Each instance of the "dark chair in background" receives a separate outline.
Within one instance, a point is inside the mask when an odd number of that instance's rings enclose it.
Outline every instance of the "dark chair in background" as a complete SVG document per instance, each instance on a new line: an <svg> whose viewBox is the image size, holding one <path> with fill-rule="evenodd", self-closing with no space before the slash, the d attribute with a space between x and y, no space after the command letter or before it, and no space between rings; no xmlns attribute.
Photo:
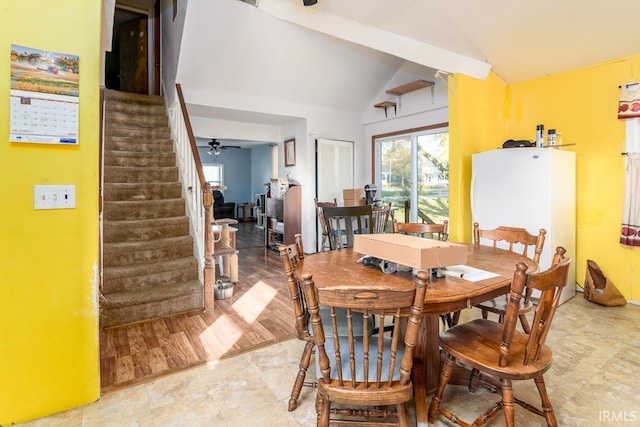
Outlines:
<svg viewBox="0 0 640 427"><path fill-rule="evenodd" d="M214 219L219 219L224 218L235 219L236 203L234 202L225 202L223 193L218 190L213 190L214 206L213 204L214 212Z"/></svg>
<svg viewBox="0 0 640 427"><path fill-rule="evenodd" d="M314 197L314 202L316 207L316 211L318 219L322 234L321 243L319 248L319 252L322 252L327 246L325 245L329 244L328 249L331 249L329 238L329 229L325 220L323 209L325 207L336 207L338 206L336 197L332 202L319 202Z"/></svg>
<svg viewBox="0 0 640 427"><path fill-rule="evenodd" d="M329 232L329 241L331 250L353 247L353 238L354 234L371 234L373 231L373 209L369 204L364 206L334 207L324 207L323 212Z"/></svg>
<svg viewBox="0 0 640 427"><path fill-rule="evenodd" d="M390 201L387 205L377 206L372 208L373 219L374 223L373 229L373 233L385 233L387 230L387 226L391 211L391 204Z"/></svg>
<svg viewBox="0 0 640 427"><path fill-rule="evenodd" d="M433 423L440 414L456 424L464 426L481 426L501 409L507 426L515 426L515 404L545 418L547 426L558 426L557 421L544 383L543 374L549 370L552 362L552 351L545 343L556 310L559 303L562 290L566 284L571 258L564 258L565 250L558 246L551 267L542 273L527 274L527 265L521 262L517 264L510 290L510 296L503 325L487 319L478 319L455 326L440 334L440 345L446 356L446 360L440 378L439 384L430 404L428 422ZM449 410L441 407L443 393L457 362L473 368L472 383L474 377L481 374L488 375L494 385L491 391L501 394L501 399L473 422L469 424L463 421ZM516 330L518 320L520 304L525 288L534 288L542 293L534 314L534 320L529 334ZM515 397L511 381L534 379L541 401L542 410Z"/></svg>

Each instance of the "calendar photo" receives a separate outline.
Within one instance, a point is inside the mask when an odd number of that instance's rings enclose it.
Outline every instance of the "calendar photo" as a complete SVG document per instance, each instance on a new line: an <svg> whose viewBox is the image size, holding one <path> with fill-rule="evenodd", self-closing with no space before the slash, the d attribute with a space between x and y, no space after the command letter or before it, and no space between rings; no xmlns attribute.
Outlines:
<svg viewBox="0 0 640 427"><path fill-rule="evenodd" d="M51 52L15 45L11 45L10 123L10 142L55 144L68 144L73 145L78 143L79 85L79 57L74 55Z"/></svg>

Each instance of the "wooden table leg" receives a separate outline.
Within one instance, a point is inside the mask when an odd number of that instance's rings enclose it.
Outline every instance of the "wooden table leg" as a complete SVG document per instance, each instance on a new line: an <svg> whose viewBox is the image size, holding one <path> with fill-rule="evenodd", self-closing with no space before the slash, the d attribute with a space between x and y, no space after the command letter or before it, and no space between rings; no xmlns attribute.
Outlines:
<svg viewBox="0 0 640 427"><path fill-rule="evenodd" d="M418 426L428 426L426 396L433 393L437 386L440 373L439 334L439 315L426 315L422 320L417 345L415 350L414 373L414 393L416 412L416 420Z"/></svg>
<svg viewBox="0 0 640 427"><path fill-rule="evenodd" d="M415 359L413 367L414 395L416 418L416 423L417 427L428 427L428 421L427 416L428 414L428 409L426 399L426 393L424 380L425 376L424 368L421 360Z"/></svg>

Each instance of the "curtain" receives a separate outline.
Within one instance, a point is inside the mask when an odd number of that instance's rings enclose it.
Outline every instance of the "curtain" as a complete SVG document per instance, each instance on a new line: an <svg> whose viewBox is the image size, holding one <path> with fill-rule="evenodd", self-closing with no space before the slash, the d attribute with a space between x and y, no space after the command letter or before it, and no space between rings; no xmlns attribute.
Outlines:
<svg viewBox="0 0 640 427"><path fill-rule="evenodd" d="M627 153L627 161L625 187L622 224L620 239L621 244L629 246L640 247L640 153Z"/></svg>
<svg viewBox="0 0 640 427"><path fill-rule="evenodd" d="M640 83L631 83L620 86L620 96L618 106L618 119L627 119L636 117L640 117Z"/></svg>

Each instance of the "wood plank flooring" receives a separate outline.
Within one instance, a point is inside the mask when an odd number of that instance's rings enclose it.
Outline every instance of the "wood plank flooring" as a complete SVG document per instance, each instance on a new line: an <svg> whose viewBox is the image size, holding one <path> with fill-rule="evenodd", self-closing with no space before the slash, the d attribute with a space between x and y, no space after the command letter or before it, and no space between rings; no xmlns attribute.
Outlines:
<svg viewBox="0 0 640 427"><path fill-rule="evenodd" d="M109 391L212 360L224 358L283 340L295 337L290 304L286 287L286 280L278 252L263 248L263 232L255 227L255 223L237 223L236 245L239 250L239 281L234 288L233 297L225 300L216 300L214 312L198 310L158 319L103 329L100 334L101 387L103 392Z"/></svg>

